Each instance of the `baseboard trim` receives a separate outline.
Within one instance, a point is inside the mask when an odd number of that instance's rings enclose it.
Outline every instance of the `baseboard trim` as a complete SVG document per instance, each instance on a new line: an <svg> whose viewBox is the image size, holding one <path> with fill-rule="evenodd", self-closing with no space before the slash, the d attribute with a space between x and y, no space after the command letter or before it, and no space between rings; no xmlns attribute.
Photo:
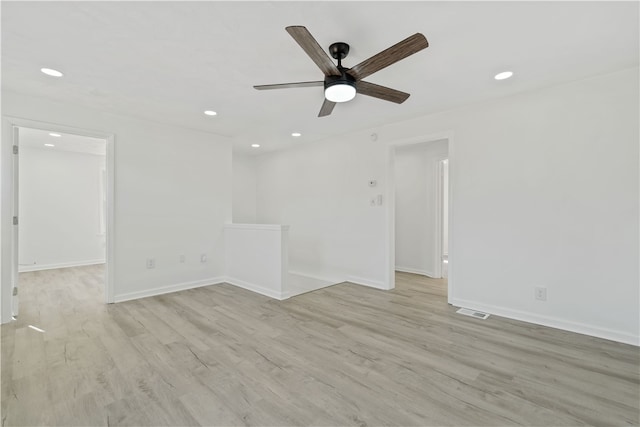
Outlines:
<svg viewBox="0 0 640 427"><path fill-rule="evenodd" d="M265 296L279 300L284 300L289 298L290 296L288 292L280 292L270 289L264 287L253 283L248 282L238 279L230 277L224 277L224 282Z"/></svg>
<svg viewBox="0 0 640 427"><path fill-rule="evenodd" d="M106 259L95 259L93 260L77 261L61 263L51 264L38 264L19 266L19 272L28 272L53 269L66 268L85 266L91 265L104 264Z"/></svg>
<svg viewBox="0 0 640 427"><path fill-rule="evenodd" d="M314 275L306 274L299 271L289 271L288 276L287 285L289 297L292 297L326 288L344 282L344 280L331 280ZM303 286L300 286L300 283L297 278L301 278L303 282ZM308 281L312 281L311 285L310 287Z"/></svg>
<svg viewBox="0 0 640 427"><path fill-rule="evenodd" d="M462 307L484 312L503 317L572 332L636 346L640 346L640 336L591 325L564 320L549 316L543 316L531 313L497 306L489 305L473 301L455 298L451 298L449 303L457 307Z"/></svg>
<svg viewBox="0 0 640 427"><path fill-rule="evenodd" d="M121 302L143 298L181 291L206 286L219 284L225 282L226 277L216 277L212 278L194 281L181 283L142 291L138 291L114 296L114 302L118 303Z"/></svg>
<svg viewBox="0 0 640 427"><path fill-rule="evenodd" d="M288 273L291 274L305 277L317 280L328 282L330 282L334 284L342 283L346 280L332 278L332 279L312 274L305 273L297 270L289 270Z"/></svg>
<svg viewBox="0 0 640 427"><path fill-rule="evenodd" d="M435 273L424 270L416 269L408 267L395 266L395 271L403 272L422 275L432 278L435 278Z"/></svg>
<svg viewBox="0 0 640 427"><path fill-rule="evenodd" d="M353 276L347 276L346 281L352 283L377 289L386 290L390 290L390 288L382 282L364 278Z"/></svg>

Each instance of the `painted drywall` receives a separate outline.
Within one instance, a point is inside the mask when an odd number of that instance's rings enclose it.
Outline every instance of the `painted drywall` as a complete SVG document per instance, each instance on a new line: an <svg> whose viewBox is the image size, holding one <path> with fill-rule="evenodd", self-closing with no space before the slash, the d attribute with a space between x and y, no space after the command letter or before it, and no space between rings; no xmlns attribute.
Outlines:
<svg viewBox="0 0 640 427"><path fill-rule="evenodd" d="M421 143L398 147L395 151L394 181L395 185L395 266L396 270L436 277L438 270L437 264L440 260L438 240L441 236L438 232L439 204L439 162L448 156L447 140L427 143Z"/></svg>
<svg viewBox="0 0 640 427"><path fill-rule="evenodd" d="M287 282L288 272L288 227L283 225L263 224L227 224L225 228L225 251L227 282L246 289L281 300L289 297Z"/></svg>
<svg viewBox="0 0 640 427"><path fill-rule="evenodd" d="M252 156L243 155L233 152L233 211L232 215L234 223L256 223L256 179L255 158Z"/></svg>
<svg viewBox="0 0 640 427"><path fill-rule="evenodd" d="M538 90L469 107L361 131L297 149L260 156L257 167L258 194L257 213L260 221L291 224L290 263L318 274L367 277L367 282L390 286L389 270L394 258L391 246L393 211L368 205L372 194L389 194L390 145L399 142L416 142L446 134L450 135L449 166L451 216L449 247L450 302L496 314L631 343L639 344L638 155L638 68L634 68L560 86ZM536 285L548 288L548 300L544 302L533 299ZM378 179L375 190L367 186L368 179ZM371 133L377 133L378 139L372 142Z"/></svg>
<svg viewBox="0 0 640 427"><path fill-rule="evenodd" d="M384 150L372 149L375 145L368 138L364 141L337 140L308 145L302 148L262 155L257 160L257 217L258 223L289 224L289 260L290 270L334 283L347 280L381 288L385 287L384 278L388 267L386 261L386 247L380 240L380 232L386 228L386 213L387 201L384 195L386 158ZM382 205L370 205L371 199L375 199L378 194L382 194ZM377 180L376 187L369 187L369 180Z"/></svg>
<svg viewBox="0 0 640 427"><path fill-rule="evenodd" d="M54 147L48 148L43 146L43 149L22 147L20 152L19 183L19 210L20 214L19 259L20 271L32 271L41 269L92 264L104 262L105 256L105 235L101 225L102 174L105 168L105 156L58 150Z"/></svg>
<svg viewBox="0 0 640 427"><path fill-rule="evenodd" d="M3 322L10 319L10 244L11 200L11 130L6 116L59 124L115 135L114 149L115 153L114 250L114 294L117 301L213 282L224 274L223 226L231 221L232 203L232 163L231 142L225 137L59 103L3 90L2 99L3 124L2 129L2 286ZM156 269L146 269L147 258L155 258ZM201 253L208 255L205 263L200 262ZM185 255L185 263L180 263L180 255Z"/></svg>

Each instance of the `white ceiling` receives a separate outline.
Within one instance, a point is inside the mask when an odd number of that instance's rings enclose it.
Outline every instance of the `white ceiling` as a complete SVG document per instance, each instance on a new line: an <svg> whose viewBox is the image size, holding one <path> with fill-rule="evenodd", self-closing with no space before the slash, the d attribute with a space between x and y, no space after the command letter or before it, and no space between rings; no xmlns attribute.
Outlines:
<svg viewBox="0 0 640 427"><path fill-rule="evenodd" d="M19 144L21 148L31 148L47 150L61 151L101 155L106 155L106 141L102 139L52 131L20 127L19 132ZM51 136L50 133L57 133L60 137ZM53 144L55 147L46 146L43 144Z"/></svg>
<svg viewBox="0 0 640 427"><path fill-rule="evenodd" d="M638 30L638 2L355 2L2 2L2 88L197 129L233 137L236 150L256 153L306 143L335 135L512 94L637 66L639 61ZM351 52L343 64L350 67L416 32L423 32L431 47L367 78L368 81L412 93L402 106L361 95L349 103L337 105L330 117L316 118L324 96L321 87L256 92L251 85L314 80L322 80L322 74L285 30L288 25L305 25L325 49L336 40L351 44ZM65 73L62 79L47 77L38 70L43 67L55 68ZM503 70L515 71L514 78L497 83L492 76ZM219 112L215 118L202 115L205 108ZM259 150L248 148L254 141L263 145ZM304 135L295 139L289 135L296 130Z"/></svg>

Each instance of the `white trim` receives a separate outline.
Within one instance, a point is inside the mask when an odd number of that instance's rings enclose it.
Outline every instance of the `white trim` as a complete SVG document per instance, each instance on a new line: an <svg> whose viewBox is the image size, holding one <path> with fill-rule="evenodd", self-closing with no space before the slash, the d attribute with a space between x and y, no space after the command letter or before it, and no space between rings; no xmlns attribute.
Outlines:
<svg viewBox="0 0 640 427"><path fill-rule="evenodd" d="M33 120L25 118L10 116L4 116L4 118L8 120L11 125L40 130L45 130L57 132L66 133L95 138L106 139L114 134L107 132L64 125L55 123L51 123L37 120Z"/></svg>
<svg viewBox="0 0 640 427"><path fill-rule="evenodd" d="M489 305L478 302L454 298L450 298L450 304L459 307L464 307L507 318L540 325L586 335L610 340L636 346L640 346L640 336L633 335L628 333L566 320L532 313L498 306Z"/></svg>
<svg viewBox="0 0 640 427"><path fill-rule="evenodd" d="M442 266L444 241L443 225L444 221L443 215L444 197L443 185L444 175L443 161L448 160L448 142L447 144L447 156L445 157L436 156L434 165L434 169L436 172L435 183L436 205L435 228L435 236L436 249L434 253L434 257L433 264L435 268L434 275L429 277L438 278L443 278L443 270Z"/></svg>
<svg viewBox="0 0 640 427"><path fill-rule="evenodd" d="M448 285L447 292L448 303L452 305L452 301L454 293L454 276L453 271L455 264L453 261L455 257L454 244L454 196L453 184L454 170L456 166L455 157L455 147L453 135L453 132L451 132L448 139L448 222L448 229L447 280ZM442 263L442 259L438 262Z"/></svg>
<svg viewBox="0 0 640 427"><path fill-rule="evenodd" d="M256 284L251 283L237 279L229 277L225 277L223 282L260 294L272 298L279 300L284 300L290 297L289 292L278 292L274 290L266 288Z"/></svg>
<svg viewBox="0 0 640 427"><path fill-rule="evenodd" d="M106 211L105 232L106 236L105 243L105 255L106 259L105 280L105 299L106 303L115 303L115 206L115 135L111 134L106 139L106 155L105 153L107 187L106 192Z"/></svg>
<svg viewBox="0 0 640 427"><path fill-rule="evenodd" d="M19 266L19 272L30 272L35 271L55 269L64 268L76 267L101 264L105 264L105 259L95 259L93 260L77 261L60 263L52 264L36 264Z"/></svg>
<svg viewBox="0 0 640 427"><path fill-rule="evenodd" d="M347 276L345 281L351 283L355 284L369 287L384 290L390 290L389 285L382 282L364 278L353 276Z"/></svg>
<svg viewBox="0 0 640 427"><path fill-rule="evenodd" d="M435 273L424 270L411 268L409 267L396 266L395 269L396 271L409 273L423 275L432 278L437 278L436 274Z"/></svg>
<svg viewBox="0 0 640 427"><path fill-rule="evenodd" d="M434 220L435 242L435 249L432 262L435 269L433 278L442 278L442 241L443 237L442 228L443 218L442 220L443 203L442 180L441 162L443 159L436 157L433 162L432 166L435 173L434 182L435 186L434 190L435 198L435 216Z"/></svg>
<svg viewBox="0 0 640 427"><path fill-rule="evenodd" d="M342 279L328 278L319 276L312 274L310 274L295 270L289 270L288 273L290 274L297 275L313 279L328 282L332 282L330 283L336 284L345 282L346 281Z"/></svg>
<svg viewBox="0 0 640 427"><path fill-rule="evenodd" d="M119 295L115 295L114 300L116 303L121 302L160 295L191 289L207 286L220 284L226 282L225 277L215 277L213 278L205 279L194 281L175 284L157 288L123 294Z"/></svg>
<svg viewBox="0 0 640 427"><path fill-rule="evenodd" d="M20 224L11 226L12 236L11 256L12 270L11 274L12 280L12 290L11 313L14 318L19 315L19 295L18 291L19 283L19 234ZM13 155L11 164L12 168L12 215L20 219L19 204L19 168L20 162L19 157L21 153L17 155ZM18 149L20 148L19 141L19 128L12 124L12 144Z"/></svg>
<svg viewBox="0 0 640 427"><path fill-rule="evenodd" d="M326 288L344 282L344 280L328 280L328 279L293 271L289 271L287 275L287 286L289 297L297 296L303 294ZM296 285L298 277L304 280L310 280L316 282L311 286L304 286L298 287Z"/></svg>
<svg viewBox="0 0 640 427"><path fill-rule="evenodd" d="M281 231L281 230L285 231L289 229L289 225L271 224L239 224L233 223L235 224L225 224L223 228L232 229L240 229L263 230L268 230Z"/></svg>
<svg viewBox="0 0 640 427"><path fill-rule="evenodd" d="M12 286L13 272L12 249L13 239L12 235L13 189L13 156L12 152L13 140L13 128L12 124L6 117L2 117L2 134L0 148L0 182L1 186L0 197L0 288L1 297L0 302L1 306L0 311L1 316L0 323L9 323L12 319Z"/></svg>

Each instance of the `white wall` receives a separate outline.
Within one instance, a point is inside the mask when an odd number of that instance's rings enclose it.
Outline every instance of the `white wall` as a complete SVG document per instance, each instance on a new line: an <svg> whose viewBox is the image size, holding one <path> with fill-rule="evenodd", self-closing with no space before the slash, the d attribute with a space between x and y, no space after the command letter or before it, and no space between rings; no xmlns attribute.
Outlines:
<svg viewBox="0 0 640 427"><path fill-rule="evenodd" d="M280 300L288 298L290 294L287 281L288 277L288 226L284 225L264 224L229 224L225 226L226 282Z"/></svg>
<svg viewBox="0 0 640 427"><path fill-rule="evenodd" d="M2 115L16 117L115 134L115 199L114 203L115 249L114 267L115 299L120 300L196 285L209 283L224 275L223 225L231 221L232 197L231 142L224 137L96 111L14 93L2 91ZM2 128L2 321L10 320L10 235L11 143L11 130L5 117ZM146 269L146 258L156 258L156 269ZM207 263L201 263L199 256L207 253ZM179 263L180 254L186 255L186 263Z"/></svg>
<svg viewBox="0 0 640 427"><path fill-rule="evenodd" d="M448 154L447 140L428 143L421 143L398 147L395 152L395 180L395 264L396 270L426 275L430 277L436 277L440 260L440 253L438 241L440 238L438 218L440 214L438 200L440 196L438 188L440 184L439 175L439 161L446 158Z"/></svg>
<svg viewBox="0 0 640 427"><path fill-rule="evenodd" d="M367 179L379 179L375 192L388 193L389 145L396 141L419 141L429 135L452 134L449 149L452 218L449 254L450 260L451 302L497 314L627 342L639 343L638 156L638 68L510 97L474 106L358 132L288 151L261 156L258 162L258 220L291 225L290 263L328 275L352 275L367 278L368 282L389 285L389 269L393 262L389 228L393 219L392 211L367 206L373 191L366 185ZM534 300L534 286L548 287L548 302ZM372 143L370 134L377 131L378 140Z"/></svg>
<svg viewBox="0 0 640 427"><path fill-rule="evenodd" d="M233 223L256 223L256 180L255 159L254 157L233 153Z"/></svg>
<svg viewBox="0 0 640 427"><path fill-rule="evenodd" d="M377 194L384 193L386 156L384 151L371 149L372 143L368 138L364 141L339 139L276 153L262 155L257 160L257 218L259 223L289 224L289 266L291 271L321 278L334 283L345 279L378 287L385 287L384 279L389 267L386 262L386 247L380 242L380 232L386 228L386 198L381 206L370 206L370 199ZM377 187L368 187L369 180L377 180Z"/></svg>
<svg viewBox="0 0 640 427"><path fill-rule="evenodd" d="M75 152L57 150L53 148L37 148L21 147L19 175L20 197L19 201L20 223L19 246L19 262L21 271L29 271L46 268L54 268L104 262L105 254L104 236L101 232L101 178L105 165L105 156Z"/></svg>

